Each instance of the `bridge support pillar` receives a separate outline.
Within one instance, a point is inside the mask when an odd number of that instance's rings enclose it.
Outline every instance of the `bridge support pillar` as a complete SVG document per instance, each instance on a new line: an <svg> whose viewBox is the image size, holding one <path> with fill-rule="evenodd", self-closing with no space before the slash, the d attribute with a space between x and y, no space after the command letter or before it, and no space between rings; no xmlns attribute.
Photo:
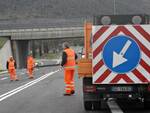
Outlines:
<svg viewBox="0 0 150 113"><path fill-rule="evenodd" d="M14 40L16 41L12 41L12 45L13 55L15 59L17 64L17 68L25 68L26 66L26 61L29 49L29 41L26 40L25 42L25 40L21 41L20 40L18 41Z"/></svg>

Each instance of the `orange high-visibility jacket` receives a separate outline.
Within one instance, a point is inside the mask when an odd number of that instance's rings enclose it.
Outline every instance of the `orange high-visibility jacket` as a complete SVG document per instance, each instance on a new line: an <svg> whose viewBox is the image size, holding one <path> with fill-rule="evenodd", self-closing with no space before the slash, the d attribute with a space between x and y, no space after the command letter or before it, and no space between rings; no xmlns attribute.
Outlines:
<svg viewBox="0 0 150 113"><path fill-rule="evenodd" d="M12 61L9 60L8 63L8 68L9 70L14 69L15 69L15 61L14 60Z"/></svg>
<svg viewBox="0 0 150 113"><path fill-rule="evenodd" d="M64 50L67 55L67 61L64 66L65 69L74 69L75 67L75 54L74 50L70 49L72 48L68 48Z"/></svg>
<svg viewBox="0 0 150 113"><path fill-rule="evenodd" d="M28 56L27 61L27 68L33 68L35 64L34 58L32 56Z"/></svg>

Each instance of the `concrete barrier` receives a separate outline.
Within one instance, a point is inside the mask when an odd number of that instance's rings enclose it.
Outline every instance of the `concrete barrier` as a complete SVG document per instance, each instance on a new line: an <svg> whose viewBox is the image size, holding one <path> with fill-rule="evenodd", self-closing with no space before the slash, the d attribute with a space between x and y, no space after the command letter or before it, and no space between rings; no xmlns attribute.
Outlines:
<svg viewBox="0 0 150 113"><path fill-rule="evenodd" d="M6 63L9 57L12 56L11 45L10 40L7 40L7 41L4 45L0 50L0 69L2 70L6 70Z"/></svg>

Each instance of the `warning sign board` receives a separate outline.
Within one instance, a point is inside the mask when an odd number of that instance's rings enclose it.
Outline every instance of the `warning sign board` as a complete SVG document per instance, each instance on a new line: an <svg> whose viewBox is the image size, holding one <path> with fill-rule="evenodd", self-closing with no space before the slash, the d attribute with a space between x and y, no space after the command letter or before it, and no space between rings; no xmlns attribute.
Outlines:
<svg viewBox="0 0 150 113"><path fill-rule="evenodd" d="M140 83L145 83L150 82L150 25L111 25L109 26L93 26L92 29L93 42L92 45L93 58L92 62L93 70L93 83L96 84L124 84L129 83L127 84Z"/></svg>

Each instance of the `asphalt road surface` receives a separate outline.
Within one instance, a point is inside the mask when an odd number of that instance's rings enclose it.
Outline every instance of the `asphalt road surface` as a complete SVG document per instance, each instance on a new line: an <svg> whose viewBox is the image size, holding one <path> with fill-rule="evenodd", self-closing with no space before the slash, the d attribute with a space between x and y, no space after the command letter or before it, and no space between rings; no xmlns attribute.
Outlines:
<svg viewBox="0 0 150 113"><path fill-rule="evenodd" d="M102 110L98 111L86 111L84 110L82 97L83 96L82 91L82 79L78 79L77 75L77 73L75 77L76 85L76 91L75 95L67 97L63 95L64 91L63 72L62 70L59 70L59 67L52 66L50 67L46 67L40 68L35 70L34 74L35 78L31 80L27 78L26 70L17 70L17 74L19 77L20 81L16 81L10 82L7 72L6 74L1 74L0 77L0 113L150 113L150 110L147 110L143 109L143 107L142 103L127 101L117 101L113 99L110 100L104 103L103 108Z"/></svg>

